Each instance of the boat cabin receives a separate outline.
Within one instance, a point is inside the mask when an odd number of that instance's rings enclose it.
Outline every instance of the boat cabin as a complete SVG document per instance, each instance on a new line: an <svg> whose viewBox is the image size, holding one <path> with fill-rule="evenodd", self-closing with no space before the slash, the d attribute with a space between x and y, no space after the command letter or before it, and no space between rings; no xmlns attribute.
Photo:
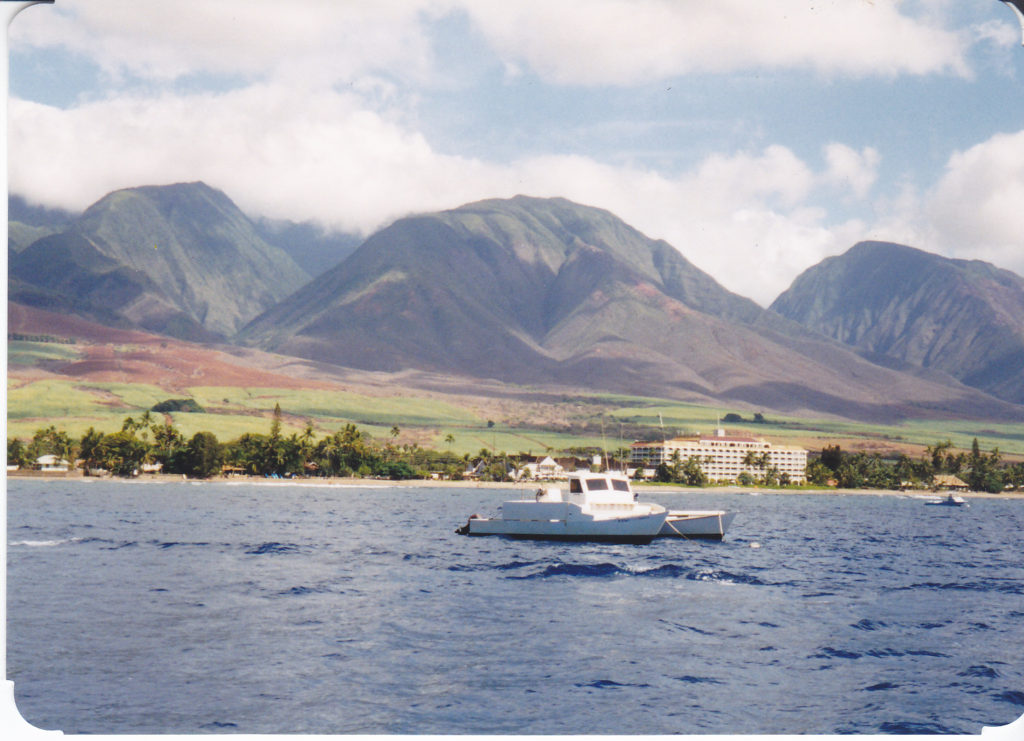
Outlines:
<svg viewBox="0 0 1024 741"><path fill-rule="evenodd" d="M569 474L569 501L580 505L587 504L627 504L631 505L637 498L633 492L628 478L622 474L616 473L600 473L581 472Z"/></svg>

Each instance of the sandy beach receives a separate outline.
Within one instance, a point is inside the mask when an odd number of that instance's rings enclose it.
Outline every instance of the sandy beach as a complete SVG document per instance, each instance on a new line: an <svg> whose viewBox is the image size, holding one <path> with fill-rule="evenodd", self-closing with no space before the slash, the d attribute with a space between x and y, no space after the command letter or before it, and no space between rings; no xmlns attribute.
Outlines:
<svg viewBox="0 0 1024 741"><path fill-rule="evenodd" d="M533 491L552 482L486 482L466 480L459 481L428 479L393 480L349 477L318 477L283 479L273 479L235 474L207 479L186 479L183 475L165 474L144 474L134 478L88 477L78 473L15 471L6 473L8 478L64 481L73 480L89 483L108 481L133 484L186 482L193 483L247 483L265 485L298 485L349 488L382 488L386 487L423 488L467 488ZM924 489L902 490L821 488L780 489L776 488L729 486L691 487L670 484L637 483L633 487L636 492L648 495L663 493L684 493L713 495L724 494L839 495L933 497L946 495L946 491L938 492ZM1018 491L998 493L964 491L955 493L967 499L1024 499L1024 492Z"/></svg>

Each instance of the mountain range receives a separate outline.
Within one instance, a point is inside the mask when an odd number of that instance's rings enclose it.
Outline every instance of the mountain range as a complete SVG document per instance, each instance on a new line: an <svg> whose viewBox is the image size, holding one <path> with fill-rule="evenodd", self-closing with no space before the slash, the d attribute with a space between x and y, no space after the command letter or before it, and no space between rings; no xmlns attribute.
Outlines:
<svg viewBox="0 0 1024 741"><path fill-rule="evenodd" d="M246 218L224 194L200 183L129 189L108 195L63 228L12 221L11 232L31 236L25 227L53 230L10 253L10 300L50 309L56 307L94 319L192 339L219 339L327 364L374 371L424 370L471 378L665 397L708 404L728 402L781 411L823 413L876 421L928 415L1021 420L1024 410L1014 390L1021 363L1000 382L994 373L981 376L899 353L896 345L861 343L872 332L833 332L820 318L848 303L855 314L855 292L846 291L828 312L800 312L788 306L826 306L829 297L814 297L829 282L800 280L769 310L726 290L665 241L650 239L609 212L559 199L517 198L476 202L453 210L402 218L372 235L351 253L351 241L319 238L326 249L308 251L311 280L286 251L263 237L267 230ZM289 225L283 232L294 255L308 242L300 225ZM996 339L984 350L998 369L1002 347ZM915 311L927 313L927 286ZM1019 334L1024 324L1015 313L1008 318ZM971 338L997 330L979 326Z"/></svg>

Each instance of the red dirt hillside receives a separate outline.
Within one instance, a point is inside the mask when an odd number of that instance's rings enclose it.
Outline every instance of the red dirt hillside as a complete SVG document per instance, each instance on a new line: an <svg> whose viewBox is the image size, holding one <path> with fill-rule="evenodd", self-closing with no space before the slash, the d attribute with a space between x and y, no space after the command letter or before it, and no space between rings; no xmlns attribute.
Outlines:
<svg viewBox="0 0 1024 741"><path fill-rule="evenodd" d="M252 351L195 344L137 331L105 327L74 316L67 316L8 302L8 333L49 335L76 340L75 348L82 354L81 359L70 361L50 360L33 369L8 368L11 376L37 375L41 372L90 381L152 384L169 390L182 389L195 385L288 388L332 388L334 384L297 377L292 359ZM256 362L265 367L255 367Z"/></svg>

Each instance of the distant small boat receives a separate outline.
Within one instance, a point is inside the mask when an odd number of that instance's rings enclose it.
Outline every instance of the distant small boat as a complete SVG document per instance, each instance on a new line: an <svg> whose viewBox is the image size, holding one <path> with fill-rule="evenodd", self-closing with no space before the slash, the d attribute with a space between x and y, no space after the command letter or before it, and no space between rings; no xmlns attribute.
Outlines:
<svg viewBox="0 0 1024 741"><path fill-rule="evenodd" d="M510 500L501 504L501 517L487 518L474 515L455 532L469 536L496 535L527 539L594 541L625 543L647 543L657 536L665 522L667 510L659 504L637 502L628 479L624 474L579 472L570 474L567 497L557 485L537 490L533 499Z"/></svg>
<svg viewBox="0 0 1024 741"><path fill-rule="evenodd" d="M658 534L658 537L672 537L722 539L726 531L735 517L735 513L718 510L705 510L689 511L669 510L665 522Z"/></svg>
<svg viewBox="0 0 1024 741"><path fill-rule="evenodd" d="M964 506L969 507L970 505L961 496L954 496L951 492L946 498L940 499L932 499L925 501L925 505L938 506L954 506L959 507Z"/></svg>

